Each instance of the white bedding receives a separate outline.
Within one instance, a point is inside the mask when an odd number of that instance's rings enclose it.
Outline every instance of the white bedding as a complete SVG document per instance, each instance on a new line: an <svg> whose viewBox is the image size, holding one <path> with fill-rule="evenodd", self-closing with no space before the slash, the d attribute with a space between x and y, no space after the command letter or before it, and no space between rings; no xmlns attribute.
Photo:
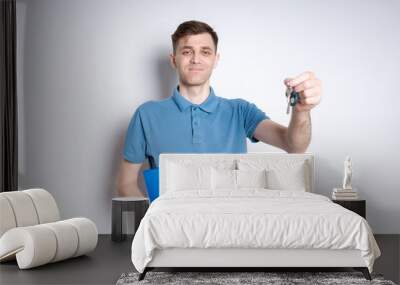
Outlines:
<svg viewBox="0 0 400 285"><path fill-rule="evenodd" d="M192 247L197 248L278 248L327 249L358 249L370 272L372 271L374 260L380 256L380 252L367 221L358 215L334 203L325 196L306 192L258 189L248 189L237 191L220 191L211 193L195 191L168 192L162 195L151 204L134 237L132 245L132 261L136 269L141 273L152 259L154 250L173 247L184 248Z"/></svg>

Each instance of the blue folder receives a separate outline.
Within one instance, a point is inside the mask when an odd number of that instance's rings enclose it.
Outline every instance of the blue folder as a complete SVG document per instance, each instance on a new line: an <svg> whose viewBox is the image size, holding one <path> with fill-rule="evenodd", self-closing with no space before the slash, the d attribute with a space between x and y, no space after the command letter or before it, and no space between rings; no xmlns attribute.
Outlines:
<svg viewBox="0 0 400 285"><path fill-rule="evenodd" d="M147 192L150 203L154 200L159 196L159 168L152 168L143 171L146 187Z"/></svg>

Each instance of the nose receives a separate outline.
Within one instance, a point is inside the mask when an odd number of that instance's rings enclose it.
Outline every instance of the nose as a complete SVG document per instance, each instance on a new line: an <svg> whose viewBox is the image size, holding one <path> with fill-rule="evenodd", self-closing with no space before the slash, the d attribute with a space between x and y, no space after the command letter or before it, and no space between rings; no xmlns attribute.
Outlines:
<svg viewBox="0 0 400 285"><path fill-rule="evenodd" d="M192 55L191 59L191 63L195 63L199 62L199 57L197 53L195 52L193 52Z"/></svg>

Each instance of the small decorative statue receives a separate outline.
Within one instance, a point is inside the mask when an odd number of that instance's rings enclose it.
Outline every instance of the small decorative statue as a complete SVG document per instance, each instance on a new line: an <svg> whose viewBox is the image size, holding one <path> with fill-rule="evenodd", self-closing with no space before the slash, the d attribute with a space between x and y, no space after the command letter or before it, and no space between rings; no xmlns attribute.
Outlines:
<svg viewBox="0 0 400 285"><path fill-rule="evenodd" d="M345 161L344 162L344 174L343 185L343 189L352 190L351 182L352 178L352 166L351 157L349 156L347 156Z"/></svg>

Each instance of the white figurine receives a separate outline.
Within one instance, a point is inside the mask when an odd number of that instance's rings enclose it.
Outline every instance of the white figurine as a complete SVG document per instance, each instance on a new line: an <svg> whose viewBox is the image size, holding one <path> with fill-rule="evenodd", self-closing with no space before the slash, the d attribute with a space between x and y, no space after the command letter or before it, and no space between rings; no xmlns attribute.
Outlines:
<svg viewBox="0 0 400 285"><path fill-rule="evenodd" d="M344 164L344 174L343 185L343 189L352 190L351 182L352 178L352 166L351 157L349 156L347 156L345 161Z"/></svg>

